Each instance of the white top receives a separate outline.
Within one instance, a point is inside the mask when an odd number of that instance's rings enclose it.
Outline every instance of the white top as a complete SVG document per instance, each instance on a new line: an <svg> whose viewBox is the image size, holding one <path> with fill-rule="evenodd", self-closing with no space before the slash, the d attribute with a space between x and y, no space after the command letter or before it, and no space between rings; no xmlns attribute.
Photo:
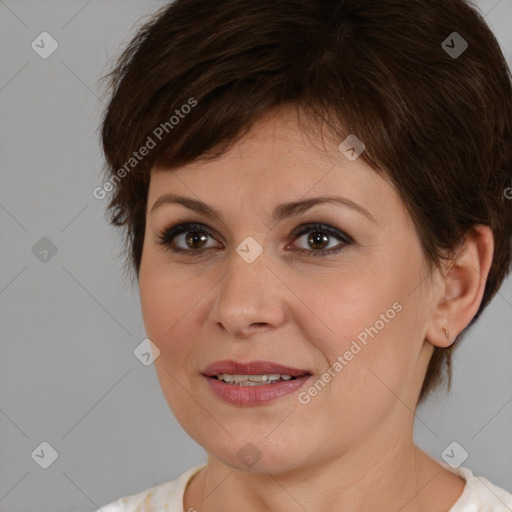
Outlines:
<svg viewBox="0 0 512 512"><path fill-rule="evenodd" d="M174 480L163 483L138 493L121 498L103 507L95 512L184 512L183 502L184 492L188 483L195 474L207 464L203 463L187 470ZM512 508L512 495L505 490L493 484L486 478L474 475L470 469L463 467L453 469L442 461L437 461L445 468L460 476L466 481L466 485L461 495L449 512L510 512Z"/></svg>

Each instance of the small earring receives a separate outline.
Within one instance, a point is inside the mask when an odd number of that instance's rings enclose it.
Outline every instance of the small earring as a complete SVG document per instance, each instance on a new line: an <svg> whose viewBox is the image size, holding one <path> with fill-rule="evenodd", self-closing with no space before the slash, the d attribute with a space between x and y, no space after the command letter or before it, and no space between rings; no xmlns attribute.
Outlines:
<svg viewBox="0 0 512 512"><path fill-rule="evenodd" d="M450 337L448 329L445 327L442 328L446 338L449 339Z"/></svg>

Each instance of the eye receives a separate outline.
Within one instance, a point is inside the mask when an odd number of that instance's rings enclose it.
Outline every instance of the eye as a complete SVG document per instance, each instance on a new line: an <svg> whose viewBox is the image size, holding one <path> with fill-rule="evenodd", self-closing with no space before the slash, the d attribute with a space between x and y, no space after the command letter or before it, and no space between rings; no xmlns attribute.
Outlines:
<svg viewBox="0 0 512 512"><path fill-rule="evenodd" d="M193 252L198 253L205 248L208 241L208 237L214 238L212 232L202 224L185 223L187 224L179 224L164 230L163 232L159 234L156 240L157 244L166 246L171 250L175 252Z"/></svg>
<svg viewBox="0 0 512 512"><path fill-rule="evenodd" d="M305 235L309 235L305 239L300 250L305 251L307 256L319 256L337 253L343 249L344 247L353 243L353 239L345 233L337 229L330 226L319 224L310 224L297 228L292 234L298 240ZM337 239L339 243L334 246L329 247L332 238Z"/></svg>

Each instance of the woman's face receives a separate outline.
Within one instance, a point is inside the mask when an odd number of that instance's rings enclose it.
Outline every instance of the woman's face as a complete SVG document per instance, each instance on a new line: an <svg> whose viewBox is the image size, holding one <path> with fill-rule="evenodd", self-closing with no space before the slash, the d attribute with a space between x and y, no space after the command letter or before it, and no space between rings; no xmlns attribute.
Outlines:
<svg viewBox="0 0 512 512"><path fill-rule="evenodd" d="M321 153L298 128L295 110L287 108L272 118L261 119L246 137L220 159L206 163L193 163L176 170L152 169L149 191L146 229L139 280L143 317L148 337L161 350L155 364L164 396L180 424L208 453L230 467L248 471L279 472L338 457L363 440L373 439L373 458L384 442L410 440L416 402L433 345L424 341L433 313L432 286L414 224L394 188L359 159L350 160L334 144ZM223 382L204 374L213 363L228 360L241 363L264 361L293 368L300 377L267 384L243 385ZM249 375L286 374L286 370L259 365L240 368L225 366L207 372ZM218 213L218 217L203 210L159 199L168 194L200 202ZM341 202L321 202L292 208L279 205L304 202L317 197L341 197ZM175 225L193 222L180 233L168 233L162 244L158 238Z"/></svg>

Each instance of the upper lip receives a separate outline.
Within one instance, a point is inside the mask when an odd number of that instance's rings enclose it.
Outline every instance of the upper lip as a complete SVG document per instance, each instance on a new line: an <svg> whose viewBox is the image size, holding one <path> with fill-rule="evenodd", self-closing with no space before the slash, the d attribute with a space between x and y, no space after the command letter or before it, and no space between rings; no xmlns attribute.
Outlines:
<svg viewBox="0 0 512 512"><path fill-rule="evenodd" d="M220 374L239 375L254 375L273 374L288 375L295 377L312 374L307 370L294 368L269 361L257 361L241 362L233 360L222 360L211 364L201 371L202 374L210 377Z"/></svg>

